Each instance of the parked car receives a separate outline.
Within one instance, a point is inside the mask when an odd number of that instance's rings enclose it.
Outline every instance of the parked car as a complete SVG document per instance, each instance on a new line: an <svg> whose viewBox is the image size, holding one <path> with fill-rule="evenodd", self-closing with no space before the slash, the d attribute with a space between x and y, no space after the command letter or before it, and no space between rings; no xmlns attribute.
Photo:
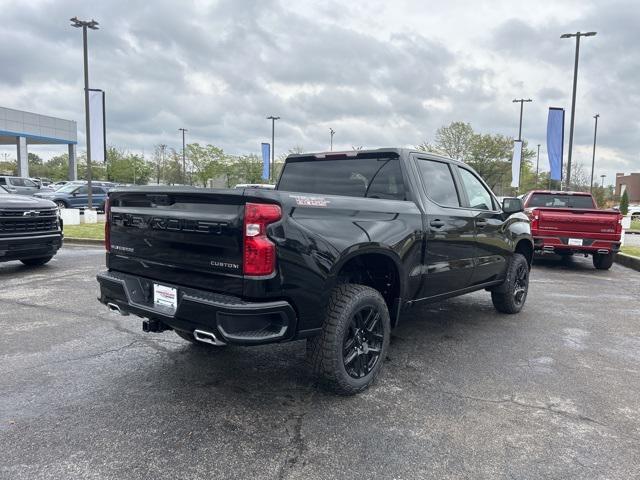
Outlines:
<svg viewBox="0 0 640 480"><path fill-rule="evenodd" d="M28 178L13 176L0 176L0 186L3 186L9 193L21 195L32 195L40 191L40 185Z"/></svg>
<svg viewBox="0 0 640 480"><path fill-rule="evenodd" d="M632 205L629 205L628 211L628 215L630 215L632 219L632 220L636 220L640 221L640 204L636 204Z"/></svg>
<svg viewBox="0 0 640 480"><path fill-rule="evenodd" d="M47 199L54 202L60 208L88 208L88 186L85 184L77 184L71 182L57 190L53 191L44 190L34 195L35 197ZM105 203L108 191L106 187L100 186L92 186L92 205L99 210L104 211Z"/></svg>
<svg viewBox="0 0 640 480"><path fill-rule="evenodd" d="M36 266L45 264L53 257L62 245L63 237L63 225L56 205L50 201L29 196L10 194L4 187L0 186L0 262L15 260L19 260L26 265Z"/></svg>
<svg viewBox="0 0 640 480"><path fill-rule="evenodd" d="M483 180L467 164L423 152L401 149L377 150L296 155L288 156L276 190L248 189L207 190L188 187L135 187L110 191L106 217L106 271L99 273L100 301L112 310L144 316L144 331L173 330L187 341L223 346L229 344L253 345L307 339L309 364L314 372L340 394L353 394L363 390L376 378L389 348L390 330L400 322L400 313L410 306L487 289L497 311L514 314L521 310L526 300L533 245L529 224L520 199L507 197L500 206Z"/></svg>
<svg viewBox="0 0 640 480"><path fill-rule="evenodd" d="M523 199L525 210L531 221L531 228L534 239L535 250L545 253L554 253L564 256L579 254L592 255L594 268L604 270L609 269L613 263L614 257L620 248L622 228L622 216L617 210L598 210L595 201L590 193L541 190L535 190L527 193Z"/></svg>

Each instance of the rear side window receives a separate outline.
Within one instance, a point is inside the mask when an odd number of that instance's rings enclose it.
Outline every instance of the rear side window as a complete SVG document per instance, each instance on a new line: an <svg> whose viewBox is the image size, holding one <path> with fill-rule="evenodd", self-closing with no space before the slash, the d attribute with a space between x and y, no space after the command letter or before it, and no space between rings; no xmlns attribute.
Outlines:
<svg viewBox="0 0 640 480"><path fill-rule="evenodd" d="M278 190L309 193L400 200L405 200L406 196L399 159L395 158L348 158L327 160L317 159L287 161L278 184Z"/></svg>
<svg viewBox="0 0 640 480"><path fill-rule="evenodd" d="M19 187L24 187L25 185L24 179L15 177L16 178L10 178L9 180L11 184L11 185Z"/></svg>
<svg viewBox="0 0 640 480"><path fill-rule="evenodd" d="M92 187L92 193L95 194L104 194L105 192L103 188L99 187Z"/></svg>
<svg viewBox="0 0 640 480"><path fill-rule="evenodd" d="M418 159L418 166L427 191L427 196L440 205L456 207L460 206L460 202L454 181L449 167L447 163L432 160Z"/></svg>
<svg viewBox="0 0 640 480"><path fill-rule="evenodd" d="M550 194L540 193L534 193L526 205L530 207L567 208L591 209L595 208L591 197L583 195Z"/></svg>

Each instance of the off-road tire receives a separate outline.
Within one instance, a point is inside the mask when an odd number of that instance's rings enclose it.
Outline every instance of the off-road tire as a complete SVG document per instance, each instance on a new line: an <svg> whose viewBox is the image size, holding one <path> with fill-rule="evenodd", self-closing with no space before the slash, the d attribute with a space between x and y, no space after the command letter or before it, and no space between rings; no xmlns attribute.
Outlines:
<svg viewBox="0 0 640 480"><path fill-rule="evenodd" d="M50 261L53 257L54 256L48 256L44 257L39 257L35 258L23 259L19 260L25 265L30 266L41 266L45 264Z"/></svg>
<svg viewBox="0 0 640 480"><path fill-rule="evenodd" d="M506 278L503 284L502 284L491 292L491 296L493 304L497 311L504 313L511 314L519 313L524 305L528 293L529 273L529 266L525 257L521 254L515 253L512 258L509 265ZM524 271L524 279L522 277ZM523 287L525 291L521 291Z"/></svg>
<svg viewBox="0 0 640 480"><path fill-rule="evenodd" d="M614 259L614 253L602 254L595 253L592 257L593 264L596 269L601 270L608 270L612 266Z"/></svg>
<svg viewBox="0 0 640 480"><path fill-rule="evenodd" d="M363 391L371 385L379 374L388 350L390 335L390 318L386 303L378 291L367 286L352 284L344 284L335 288L331 293L328 305L326 318L320 335L307 340L307 361L313 372L325 386L336 393L343 395L353 395ZM377 319L374 326L377 343L373 348L380 351L369 371L367 353L363 354L363 361L368 373L356 379L348 372L345 363L345 342L354 332L353 328L357 323L356 318L362 311L374 311ZM358 351L374 351L367 346Z"/></svg>

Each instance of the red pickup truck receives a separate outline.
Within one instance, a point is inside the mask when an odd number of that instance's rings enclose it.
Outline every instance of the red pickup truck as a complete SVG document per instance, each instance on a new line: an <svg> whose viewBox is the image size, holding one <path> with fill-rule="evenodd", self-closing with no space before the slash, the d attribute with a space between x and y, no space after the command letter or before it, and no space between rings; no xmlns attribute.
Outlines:
<svg viewBox="0 0 640 480"><path fill-rule="evenodd" d="M530 218L535 251L553 253L561 255L570 255L575 253L592 255L594 267L603 270L609 269L620 247L622 228L622 215L616 210L598 210L590 193L538 190L534 190L524 195L523 200L525 212Z"/></svg>

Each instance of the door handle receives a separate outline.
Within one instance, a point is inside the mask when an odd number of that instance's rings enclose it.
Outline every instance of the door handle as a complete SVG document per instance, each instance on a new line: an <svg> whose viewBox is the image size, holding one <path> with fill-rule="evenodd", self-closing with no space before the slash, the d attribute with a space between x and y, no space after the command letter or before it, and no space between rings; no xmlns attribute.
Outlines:
<svg viewBox="0 0 640 480"><path fill-rule="evenodd" d="M445 224L445 222L439 219L435 219L430 222L430 226L436 228L440 228L444 226Z"/></svg>
<svg viewBox="0 0 640 480"><path fill-rule="evenodd" d="M483 218L481 218L476 220L476 226L480 228L484 228L487 224L487 220Z"/></svg>

